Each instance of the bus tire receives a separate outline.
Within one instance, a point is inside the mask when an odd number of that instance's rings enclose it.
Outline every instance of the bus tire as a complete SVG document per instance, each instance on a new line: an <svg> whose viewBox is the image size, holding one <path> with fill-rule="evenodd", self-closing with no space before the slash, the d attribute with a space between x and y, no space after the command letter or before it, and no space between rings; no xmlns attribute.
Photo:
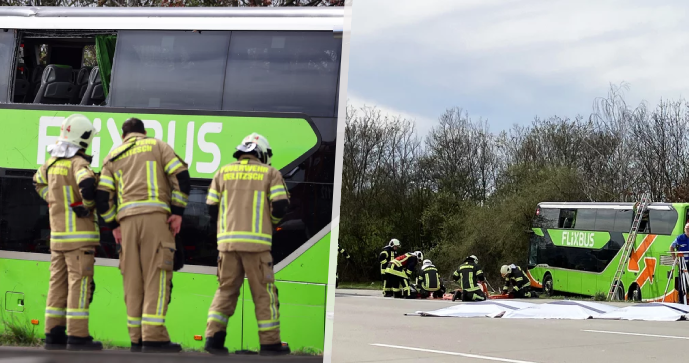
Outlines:
<svg viewBox="0 0 689 363"><path fill-rule="evenodd" d="M544 277L542 286L543 294L548 297L552 296L554 291L553 286L553 281L552 277L550 273L546 273Z"/></svg>
<svg viewBox="0 0 689 363"><path fill-rule="evenodd" d="M624 285L620 280L617 285L615 287L615 291L613 295L612 296L612 301L625 301Z"/></svg>
<svg viewBox="0 0 689 363"><path fill-rule="evenodd" d="M638 302L642 301L641 289L640 288L637 283L633 283L630 287L628 294L628 300L636 302Z"/></svg>

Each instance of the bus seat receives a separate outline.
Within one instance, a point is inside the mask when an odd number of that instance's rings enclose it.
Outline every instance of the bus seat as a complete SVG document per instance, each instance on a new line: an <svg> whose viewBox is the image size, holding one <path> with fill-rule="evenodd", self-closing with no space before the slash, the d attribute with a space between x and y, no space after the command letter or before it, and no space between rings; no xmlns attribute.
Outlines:
<svg viewBox="0 0 689 363"><path fill-rule="evenodd" d="M102 83L98 66L94 66L91 72L89 77L88 86L86 89L80 104L83 105L100 105L105 99Z"/></svg>
<svg viewBox="0 0 689 363"><path fill-rule="evenodd" d="M17 71L14 85L13 102L16 103L20 103L24 102L24 100L29 90L30 83L26 77L26 75Z"/></svg>
<svg viewBox="0 0 689 363"><path fill-rule="evenodd" d="M44 71L41 80L41 84L33 103L44 104L67 104L77 89L76 85L72 81L72 68L68 66L64 66L48 65Z"/></svg>
<svg viewBox="0 0 689 363"><path fill-rule="evenodd" d="M30 86L26 97L24 102L33 102L38 91L40 87L42 74L44 70L44 66L38 65L30 71L29 80Z"/></svg>
<svg viewBox="0 0 689 363"><path fill-rule="evenodd" d="M565 229L572 228L572 222L569 218L565 218L564 222L563 223L563 228Z"/></svg>
<svg viewBox="0 0 689 363"><path fill-rule="evenodd" d="M83 98L87 90L91 71L92 71L92 67L85 67L80 68L75 78L75 84L77 88L77 92L75 92L69 103L72 104L79 104Z"/></svg>

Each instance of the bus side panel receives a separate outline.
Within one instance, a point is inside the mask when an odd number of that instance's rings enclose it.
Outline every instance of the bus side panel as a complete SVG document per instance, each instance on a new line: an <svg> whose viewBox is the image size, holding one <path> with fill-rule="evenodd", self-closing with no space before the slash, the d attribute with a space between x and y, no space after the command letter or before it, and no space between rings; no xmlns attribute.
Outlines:
<svg viewBox="0 0 689 363"><path fill-rule="evenodd" d="M277 280L306 282L313 283L327 284L328 280L330 237L331 233L329 231L325 236L296 259L279 271L276 275Z"/></svg>
<svg viewBox="0 0 689 363"><path fill-rule="evenodd" d="M280 330L281 340L289 343L292 350L316 350L322 353L324 345L325 309L326 302L325 285L283 282L277 281L276 286L278 290ZM260 346L258 336L257 320L255 314L255 308L247 279L245 281L243 299L244 303L243 336L243 349L258 350Z"/></svg>
<svg viewBox="0 0 689 363"><path fill-rule="evenodd" d="M185 273L174 273L173 281L172 299L166 315L166 324L172 340L188 347L202 348L204 343L194 340L194 335L204 336L208 310L217 286L217 278L213 275L205 275ZM16 297L18 292L24 299L23 309L17 306L16 298L2 300L4 318L16 319L16 322L28 325L33 318L39 321L35 331L42 337L44 332L44 318L50 275L49 262L6 259L0 259L0 291L4 292L4 296ZM127 317L121 273L117 267L95 266L94 277L96 288L90 308L90 319L89 323L91 335L95 338L119 346L128 347L130 343L127 326ZM241 315L237 314L229 320L227 346L232 349L241 349ZM237 307L237 313L242 310L241 299Z"/></svg>
<svg viewBox="0 0 689 363"><path fill-rule="evenodd" d="M192 348L203 349L205 342L205 334L208 312L218 286L217 275L174 272L173 279L172 300L168 308L166 319L166 325L173 341L181 344L186 348ZM238 299L235 314L229 319L227 329L227 337L225 345L228 349L233 350L241 349L241 338L242 324L241 313L243 308L242 299ZM200 336L204 339L200 341L193 340L196 335ZM240 292L240 297L246 292L243 286Z"/></svg>

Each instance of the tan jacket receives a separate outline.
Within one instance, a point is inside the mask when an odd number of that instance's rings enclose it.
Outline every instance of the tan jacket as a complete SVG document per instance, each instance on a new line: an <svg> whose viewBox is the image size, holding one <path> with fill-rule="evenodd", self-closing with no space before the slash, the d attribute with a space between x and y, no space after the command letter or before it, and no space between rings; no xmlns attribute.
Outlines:
<svg viewBox="0 0 689 363"><path fill-rule="evenodd" d="M97 177L90 167L90 162L78 154L70 158L58 158L52 157L38 169L33 178L36 190L49 206L50 227L51 231L50 240L50 249L57 251L69 251L88 246L98 246L100 242L100 235L97 215L94 210L95 204L95 190L90 191L94 199L85 199L78 184L90 178L94 179L92 186L97 185ZM92 211L91 217L78 217L69 206L81 202L83 206Z"/></svg>
<svg viewBox="0 0 689 363"><path fill-rule="evenodd" d="M168 144L160 140L148 137L139 133L130 133L121 145L114 150L105 158L102 168L98 190L109 192L108 211L100 214L109 225L128 216L159 212L168 214L173 213L182 215L189 196L181 192L176 175L181 172L187 170L187 165L174 151Z"/></svg>
<svg viewBox="0 0 689 363"><path fill-rule="evenodd" d="M271 166L262 163L254 156L244 155L237 161L224 166L217 172L212 180L207 197L207 205L219 205L219 211L217 232L218 250L225 252L233 251L254 252L270 251L272 244L272 224L276 224L280 221L272 216L271 202L283 199L289 199L287 188L279 171Z"/></svg>

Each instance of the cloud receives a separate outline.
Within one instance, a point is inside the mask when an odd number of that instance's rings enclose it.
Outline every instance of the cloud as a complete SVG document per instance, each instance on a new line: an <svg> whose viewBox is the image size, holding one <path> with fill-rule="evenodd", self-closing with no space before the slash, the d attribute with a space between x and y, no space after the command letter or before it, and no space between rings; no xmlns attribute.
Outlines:
<svg viewBox="0 0 689 363"><path fill-rule="evenodd" d="M376 100L387 107L434 121L446 108L457 106L467 109L470 113L487 117L494 129L504 129L514 123L529 123L536 114L545 117L555 114L573 117L578 113L587 114L595 97L606 95L610 83L628 82L631 88L626 98L631 106L645 99L654 105L661 98L676 98L688 92L689 88L684 69L689 62L689 30L683 23L689 4L678 0L651 3L639 0L615 0L602 2L593 0L563 1L497 0L493 1L435 0L422 7L418 0L398 0L394 2L360 1L354 5L351 46L349 92L367 100Z"/></svg>
<svg viewBox="0 0 689 363"><path fill-rule="evenodd" d="M348 92L348 107L352 106L357 110L363 107L374 107L381 112L381 114L391 117L398 117L409 120L414 121L417 135L424 137L431 128L437 124L436 120L419 115L399 110L399 109L382 104L373 100L366 100L351 92Z"/></svg>

